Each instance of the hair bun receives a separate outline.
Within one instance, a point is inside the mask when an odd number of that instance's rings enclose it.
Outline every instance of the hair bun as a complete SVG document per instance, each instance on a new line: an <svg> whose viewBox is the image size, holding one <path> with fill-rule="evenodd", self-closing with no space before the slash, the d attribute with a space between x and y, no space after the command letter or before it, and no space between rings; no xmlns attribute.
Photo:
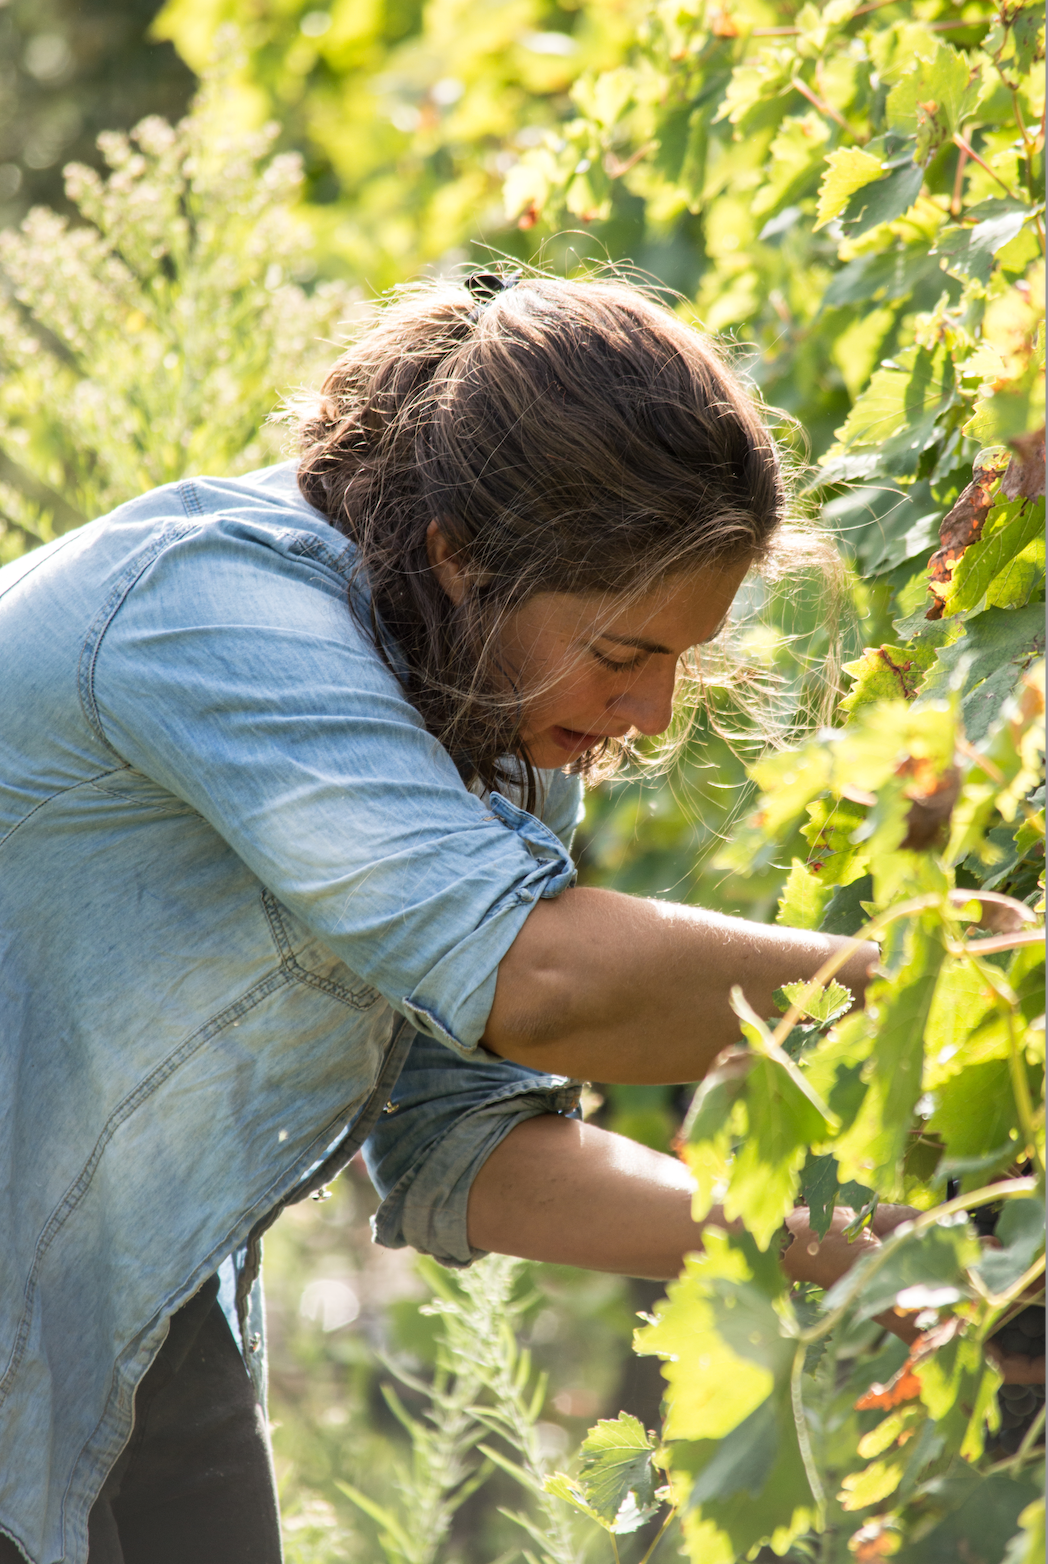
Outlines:
<svg viewBox="0 0 1048 1564"><path fill-rule="evenodd" d="M481 271L470 274L465 280L465 286L478 303L488 303L500 293L512 287L521 280L522 274L519 270L506 275L485 271Z"/></svg>

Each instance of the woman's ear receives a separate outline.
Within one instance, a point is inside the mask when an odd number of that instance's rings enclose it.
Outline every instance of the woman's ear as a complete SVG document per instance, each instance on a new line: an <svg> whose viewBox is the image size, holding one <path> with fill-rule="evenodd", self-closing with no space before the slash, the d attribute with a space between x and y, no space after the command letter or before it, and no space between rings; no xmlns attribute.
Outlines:
<svg viewBox="0 0 1048 1564"><path fill-rule="evenodd" d="M427 527L426 542L429 564L442 588L456 606L462 604L467 586L466 572L451 547L441 529L438 521L434 518Z"/></svg>

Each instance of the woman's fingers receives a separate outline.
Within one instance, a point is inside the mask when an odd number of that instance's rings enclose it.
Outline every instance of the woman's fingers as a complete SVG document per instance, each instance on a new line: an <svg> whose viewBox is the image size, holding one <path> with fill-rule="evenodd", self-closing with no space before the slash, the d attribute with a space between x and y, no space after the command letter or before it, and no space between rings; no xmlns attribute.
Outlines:
<svg viewBox="0 0 1048 1564"><path fill-rule="evenodd" d="M886 1204L878 1204L873 1213L871 1220L871 1226L875 1235L882 1239L904 1222L912 1220L921 1215L916 1209L906 1205Z"/></svg>
<svg viewBox="0 0 1048 1564"><path fill-rule="evenodd" d="M1010 1384L1045 1384L1045 1356L1030 1357L1024 1354L1006 1352L991 1339L986 1345L985 1350L986 1356L992 1360L1001 1372L1004 1382Z"/></svg>

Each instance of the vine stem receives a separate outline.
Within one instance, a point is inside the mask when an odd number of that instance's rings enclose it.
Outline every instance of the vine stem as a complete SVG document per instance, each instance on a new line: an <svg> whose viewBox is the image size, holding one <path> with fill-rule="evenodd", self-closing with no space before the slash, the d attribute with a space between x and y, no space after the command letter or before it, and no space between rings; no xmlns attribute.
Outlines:
<svg viewBox="0 0 1048 1564"><path fill-rule="evenodd" d="M1045 1424L1046 1407L1043 1403L1039 1412L1025 1434L1018 1450L1008 1465L1009 1470L1017 1468L1024 1462Z"/></svg>
<svg viewBox="0 0 1048 1564"><path fill-rule="evenodd" d="M1043 1178L1045 1170L1043 1157L1039 1148L1028 1081L1016 1031L1014 1010L1009 1006L1004 1010L1009 1042L1009 1068L1019 1121L1036 1167ZM1005 1003L1001 996L996 996L1003 1008Z"/></svg>
<svg viewBox="0 0 1048 1564"><path fill-rule="evenodd" d="M772 1040L780 1047L804 1012L804 1001L817 994L858 949L877 933L903 917L926 911L940 904L942 899L940 893L929 893L906 902L879 915L843 945L821 966L805 989L800 1001L793 1002L775 1029Z"/></svg>
<svg viewBox="0 0 1048 1564"><path fill-rule="evenodd" d="M1027 184L1032 193L1034 185L1034 164L1035 146L1026 126L1019 101L1018 92L1014 87L1010 89L1015 119L1022 139L1027 167ZM1040 217L1035 216L1035 224L1043 255L1045 249L1045 232Z"/></svg>
<svg viewBox="0 0 1048 1564"><path fill-rule="evenodd" d="M672 1521L678 1513L678 1507L675 1503L670 1508L649 1548L641 1559L640 1564L648 1564L660 1542L666 1533Z"/></svg>
<svg viewBox="0 0 1048 1564"><path fill-rule="evenodd" d="M791 78L791 86L803 96L815 109L831 118L855 140L861 143L865 138L859 134L832 104L811 89L798 75L794 74Z"/></svg>
<svg viewBox="0 0 1048 1564"><path fill-rule="evenodd" d="M963 151L986 172L1013 199L1020 199L1002 177L996 173L972 147L970 143L960 132L956 132L952 139L954 144Z"/></svg>
<svg viewBox="0 0 1048 1564"><path fill-rule="evenodd" d="M820 1517L825 1514L826 1498L813 1456L806 1416L803 1404L801 1381L806 1354L806 1345L802 1342L797 1346L791 1371L791 1403L798 1444L806 1474Z"/></svg>
<svg viewBox="0 0 1048 1564"><path fill-rule="evenodd" d="M1038 929L1011 934L1000 935L972 941L957 941L951 954L980 955L1014 949L1045 942L1045 928Z"/></svg>
<svg viewBox="0 0 1048 1564"><path fill-rule="evenodd" d="M892 1255L897 1244L892 1241L901 1232L905 1237L914 1232L923 1232L947 1216L960 1212L966 1213L975 1207L991 1204L999 1199L1034 1193L1038 1182L1032 1178L1017 1178L998 1182L972 1194L961 1195L922 1214L911 1223L904 1224L905 1232L899 1227L866 1261L858 1278L854 1279L843 1301L820 1323L798 1334L797 1341L805 1347L821 1339L836 1327L873 1275L877 1273Z"/></svg>
<svg viewBox="0 0 1048 1564"><path fill-rule="evenodd" d="M1045 1270L1045 1259L1043 1255L1036 1261L1008 1288L1002 1294L989 1294L987 1300L993 1309L1005 1309L1020 1298L1025 1291Z"/></svg>

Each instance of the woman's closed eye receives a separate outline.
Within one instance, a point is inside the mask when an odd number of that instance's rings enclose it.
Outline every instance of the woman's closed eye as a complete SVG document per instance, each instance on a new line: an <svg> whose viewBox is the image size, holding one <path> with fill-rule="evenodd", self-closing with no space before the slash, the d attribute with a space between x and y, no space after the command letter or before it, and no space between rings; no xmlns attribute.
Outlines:
<svg viewBox="0 0 1048 1564"><path fill-rule="evenodd" d="M646 654L623 661L612 658L599 651L595 646L591 646L589 650L596 660L603 666L611 670L622 673L635 671L641 667L646 660Z"/></svg>

